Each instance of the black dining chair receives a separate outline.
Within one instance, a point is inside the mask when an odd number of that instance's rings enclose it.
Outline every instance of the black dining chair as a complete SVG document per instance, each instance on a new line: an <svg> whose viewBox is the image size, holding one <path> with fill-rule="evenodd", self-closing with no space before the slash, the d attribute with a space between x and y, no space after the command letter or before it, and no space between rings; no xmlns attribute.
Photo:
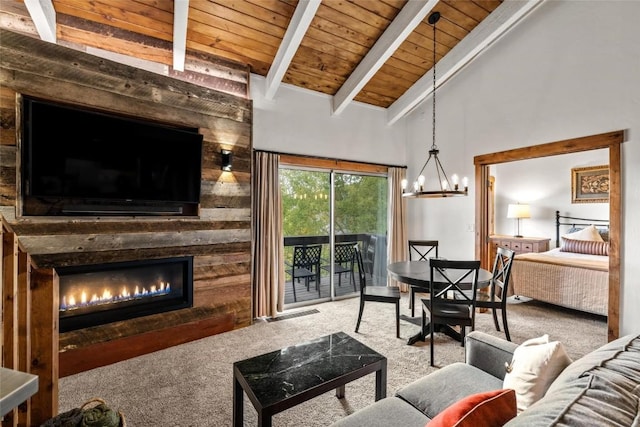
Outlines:
<svg viewBox="0 0 640 427"><path fill-rule="evenodd" d="M488 292L478 292L476 304L477 308L486 308L492 310L496 330L500 331L497 315L497 310L500 308L506 339L511 342L507 321L507 300L511 269L516 251L502 247L498 247L492 270L492 277Z"/></svg>
<svg viewBox="0 0 640 427"><path fill-rule="evenodd" d="M429 299L422 299L423 310L422 315L422 328L423 334L429 327L430 339L430 364L434 367L434 333L436 328L455 326L459 326L461 345L464 346L466 327L470 327L473 332L475 325L475 316L478 275L480 267L480 260L452 260L430 259L430 276ZM425 324L427 311L429 315L429 325Z"/></svg>
<svg viewBox="0 0 640 427"><path fill-rule="evenodd" d="M320 270L322 245L318 245L296 246L294 248L292 262L287 263L292 281L293 294L295 303L297 301L296 290L296 280L299 284L300 279L304 279L307 291L310 291L310 281L314 279L319 298L320 296Z"/></svg>
<svg viewBox="0 0 640 427"><path fill-rule="evenodd" d="M438 257L439 240L408 240L409 257L409 261L417 260L418 261L429 261L429 257ZM415 293L427 293L429 289L425 287L413 286L412 284L410 291L410 299L409 306L411 310L411 317L415 317Z"/></svg>
<svg viewBox="0 0 640 427"><path fill-rule="evenodd" d="M366 301L389 303L395 304L396 330L396 336L400 339L400 308L399 308L401 296L400 291L398 287L380 286L367 286L366 281L366 275L361 252L356 243L354 246L354 253L358 268L358 275L360 283L360 301L358 318L355 330L357 334L360 325Z"/></svg>
<svg viewBox="0 0 640 427"><path fill-rule="evenodd" d="M354 267L354 248L356 244L355 242L350 242L348 243L336 243L334 246L334 261L333 265L334 269L334 274L338 275L338 286L341 286L341 279L343 274L350 274L350 282L353 284L354 292L357 291L356 286ZM326 265L321 267L328 272L331 272L331 265Z"/></svg>

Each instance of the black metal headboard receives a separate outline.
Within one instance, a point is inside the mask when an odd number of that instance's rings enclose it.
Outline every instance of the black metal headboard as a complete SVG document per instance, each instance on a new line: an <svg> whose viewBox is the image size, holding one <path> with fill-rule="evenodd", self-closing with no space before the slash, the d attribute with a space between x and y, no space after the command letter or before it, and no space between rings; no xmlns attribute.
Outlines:
<svg viewBox="0 0 640 427"><path fill-rule="evenodd" d="M560 225L569 225L573 227L577 227L593 225L598 228L609 228L609 220L592 219L572 217L568 216L561 216L560 211L556 211L556 247L560 247Z"/></svg>

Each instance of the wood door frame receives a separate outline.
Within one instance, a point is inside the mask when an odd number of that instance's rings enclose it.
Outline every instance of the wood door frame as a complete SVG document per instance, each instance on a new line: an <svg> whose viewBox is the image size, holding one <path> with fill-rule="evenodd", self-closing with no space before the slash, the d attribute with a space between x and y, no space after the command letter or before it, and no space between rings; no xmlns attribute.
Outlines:
<svg viewBox="0 0 640 427"><path fill-rule="evenodd" d="M619 338L620 328L620 274L621 234L621 153L620 144L626 140L623 129L606 133L571 139L481 155L474 157L476 194L475 200L476 226L475 250L476 258L481 260L484 267L488 267L489 253L488 243L489 213L489 194L487 186L482 183L488 183L491 165L503 163L606 148L609 148L609 167L610 183L609 206L610 236L609 267L608 318L608 341Z"/></svg>

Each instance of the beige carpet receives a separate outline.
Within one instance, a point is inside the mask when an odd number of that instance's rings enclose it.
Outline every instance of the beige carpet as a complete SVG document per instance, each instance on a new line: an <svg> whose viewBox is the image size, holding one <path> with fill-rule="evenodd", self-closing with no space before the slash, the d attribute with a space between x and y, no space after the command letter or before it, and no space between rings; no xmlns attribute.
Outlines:
<svg viewBox="0 0 640 427"><path fill-rule="evenodd" d="M367 303L359 333L353 333L357 317L358 299L350 299L297 309L291 312L301 312L316 309L318 313L271 322L259 321L249 327L225 333L64 378L60 382L60 412L77 407L94 397L103 398L111 406L122 411L125 415L128 427L159 426L190 426L197 427L230 426L232 421L232 366L233 362L338 331L352 335L388 358L387 394L392 395L399 388L437 368L429 368L429 342L406 346L406 338L418 331L418 326L401 321L401 339L395 338L394 312L392 304ZM518 302L509 305L509 322L512 339L516 344L548 332L551 339L563 342L572 358L577 358L606 342L606 321L602 318L532 302ZM374 374L347 384L345 399L339 400L330 392L274 416L274 426L326 426L350 413L374 402ZM441 367L453 362L464 360L463 348L449 337L437 333L435 355L436 365ZM490 313L477 315L476 329L504 338L504 333L496 331ZM245 397L245 426L257 426L256 412ZM406 295L404 294L400 313L410 314Z"/></svg>

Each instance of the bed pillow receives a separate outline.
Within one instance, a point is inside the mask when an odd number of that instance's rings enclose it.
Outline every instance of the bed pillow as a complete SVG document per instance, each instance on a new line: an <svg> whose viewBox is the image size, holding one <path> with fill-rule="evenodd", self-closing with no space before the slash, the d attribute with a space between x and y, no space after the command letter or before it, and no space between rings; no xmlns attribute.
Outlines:
<svg viewBox="0 0 640 427"><path fill-rule="evenodd" d="M610 241L609 240L609 230L610 229L605 226L599 227L600 226L595 226L602 239L606 242ZM580 231L584 229L583 227L572 227L564 234L567 235Z"/></svg>
<svg viewBox="0 0 640 427"><path fill-rule="evenodd" d="M607 228L597 228L598 232L603 240L606 242L610 241L609 240L609 229Z"/></svg>
<svg viewBox="0 0 640 427"><path fill-rule="evenodd" d="M600 241L600 242L604 241L597 229L593 224L589 226L584 228L578 231L571 233L566 234L561 237L564 239L580 240L593 241Z"/></svg>
<svg viewBox="0 0 640 427"><path fill-rule="evenodd" d="M607 256L609 255L609 243L604 241L596 241L576 240L564 238L560 249L561 252L570 252L574 253Z"/></svg>
<svg viewBox="0 0 640 427"><path fill-rule="evenodd" d="M514 390L510 389L502 389L493 391L474 394L466 397L451 405L430 420L425 427L475 427L479 426L490 427L500 427L517 416L516 403L516 398Z"/></svg>
<svg viewBox="0 0 640 427"><path fill-rule="evenodd" d="M516 393L517 410L519 414L544 396L548 388L562 371L572 362L561 343L557 341L550 342L548 333L540 337L527 340L515 349L511 363L507 368L503 384L504 389L514 389Z"/></svg>

